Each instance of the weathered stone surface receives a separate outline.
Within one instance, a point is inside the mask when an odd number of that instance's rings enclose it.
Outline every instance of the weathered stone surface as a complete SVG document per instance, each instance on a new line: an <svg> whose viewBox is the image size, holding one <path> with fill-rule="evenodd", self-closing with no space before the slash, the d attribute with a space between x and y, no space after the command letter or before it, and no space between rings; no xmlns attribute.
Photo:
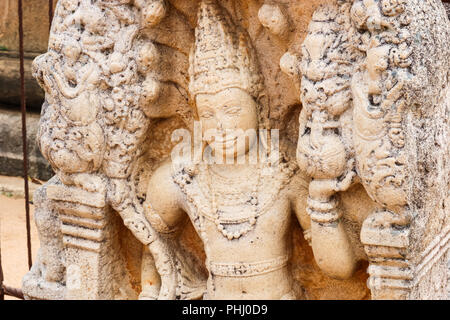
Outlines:
<svg viewBox="0 0 450 320"><path fill-rule="evenodd" d="M18 14L17 1L13 0L4 0L0 2L0 103L13 106L11 107L20 106L20 86L19 57ZM39 54L46 51L48 46L49 25L48 6L49 1L45 0L24 0L23 5L24 50L25 52L25 84L27 103L28 108L39 111L44 99L44 91L37 85L32 76L30 70L32 60ZM57 0L53 0L55 5Z"/></svg>
<svg viewBox="0 0 450 320"><path fill-rule="evenodd" d="M24 293L32 299L194 299L426 299L447 297L449 162L448 130L449 94L448 84L450 24L441 1L431 0L248 1L199 1L59 0L47 52L35 60L32 71L46 93L38 136L41 150L57 175L37 192L37 219L42 245L38 260L24 279ZM280 129L268 140L264 140L264 129ZM220 165L219 159L233 162Z"/></svg>
<svg viewBox="0 0 450 320"><path fill-rule="evenodd" d="M450 17L450 2L448 1L443 1L443 3L449 17Z"/></svg>

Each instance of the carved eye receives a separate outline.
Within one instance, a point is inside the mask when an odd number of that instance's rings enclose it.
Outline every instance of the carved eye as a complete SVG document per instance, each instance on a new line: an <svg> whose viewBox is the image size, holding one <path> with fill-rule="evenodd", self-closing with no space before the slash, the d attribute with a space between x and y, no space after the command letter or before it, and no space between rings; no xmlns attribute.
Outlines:
<svg viewBox="0 0 450 320"><path fill-rule="evenodd" d="M241 107L237 106L230 107L224 106L225 110L225 113L228 114L232 115L237 114L241 111Z"/></svg>

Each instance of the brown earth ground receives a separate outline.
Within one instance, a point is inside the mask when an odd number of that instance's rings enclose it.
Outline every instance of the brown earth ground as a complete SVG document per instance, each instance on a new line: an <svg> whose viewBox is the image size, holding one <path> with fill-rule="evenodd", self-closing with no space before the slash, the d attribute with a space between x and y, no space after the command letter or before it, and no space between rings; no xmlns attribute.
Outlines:
<svg viewBox="0 0 450 320"><path fill-rule="evenodd" d="M3 189L0 193L0 234L1 260L4 277L4 283L10 287L21 288L21 284L22 278L28 270L26 228L25 203L22 195L16 191L11 186L23 186L23 182L20 178L0 177L0 185ZM34 206L31 205L31 225L32 257L35 259L39 244L37 231L33 220ZM16 298L5 296L5 300L13 300ZM31 186L32 191L35 186Z"/></svg>

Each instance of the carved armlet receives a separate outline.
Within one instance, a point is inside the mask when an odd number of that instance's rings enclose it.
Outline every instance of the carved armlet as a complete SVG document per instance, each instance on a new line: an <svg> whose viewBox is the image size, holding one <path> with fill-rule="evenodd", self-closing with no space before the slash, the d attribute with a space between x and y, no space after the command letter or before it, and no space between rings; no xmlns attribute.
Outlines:
<svg viewBox="0 0 450 320"><path fill-rule="evenodd" d="M342 216L342 211L337 209L337 200L334 198L328 201L324 202L313 199L310 197L308 197L307 202L307 211L312 221L323 224L329 224L337 222Z"/></svg>

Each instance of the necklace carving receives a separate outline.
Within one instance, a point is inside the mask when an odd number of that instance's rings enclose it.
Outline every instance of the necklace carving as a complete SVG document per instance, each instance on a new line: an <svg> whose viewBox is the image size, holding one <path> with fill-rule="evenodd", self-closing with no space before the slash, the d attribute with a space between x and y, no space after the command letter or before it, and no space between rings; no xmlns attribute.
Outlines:
<svg viewBox="0 0 450 320"><path fill-rule="evenodd" d="M202 163L194 175L180 180L176 179L190 202L194 205L199 215L215 224L219 232L229 240L238 239L245 235L254 229L260 216L267 212L276 200L280 192L289 181L296 167L282 162L278 167L269 169L275 171L270 174L263 174L264 167L259 163L253 167L248 166L250 173L242 177L227 178L217 173L208 165ZM189 175L186 171L183 175ZM185 182L180 184L181 180Z"/></svg>

